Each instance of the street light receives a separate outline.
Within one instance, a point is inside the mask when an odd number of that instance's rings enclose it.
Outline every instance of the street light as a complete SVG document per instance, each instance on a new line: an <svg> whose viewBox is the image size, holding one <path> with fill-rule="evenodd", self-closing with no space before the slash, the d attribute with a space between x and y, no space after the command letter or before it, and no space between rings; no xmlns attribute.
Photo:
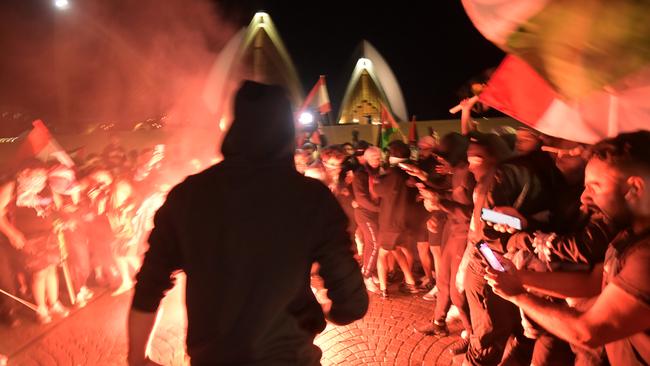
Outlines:
<svg viewBox="0 0 650 366"><path fill-rule="evenodd" d="M56 8L60 10L64 10L68 8L70 4L68 0L54 0L54 4Z"/></svg>
<svg viewBox="0 0 650 366"><path fill-rule="evenodd" d="M307 126L312 124L314 120L314 118L312 114L308 112L303 112L299 117L299 122L303 125Z"/></svg>

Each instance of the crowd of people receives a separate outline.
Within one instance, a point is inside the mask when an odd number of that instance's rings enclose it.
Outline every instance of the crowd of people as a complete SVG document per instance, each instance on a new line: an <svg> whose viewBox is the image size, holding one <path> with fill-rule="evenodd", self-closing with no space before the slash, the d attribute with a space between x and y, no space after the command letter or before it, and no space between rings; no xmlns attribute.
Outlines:
<svg viewBox="0 0 650 366"><path fill-rule="evenodd" d="M650 289L648 285L648 235L650 228L650 131L623 134L591 146L548 136L525 127L480 133L470 116L472 101L464 101L460 133L423 137L413 146L397 139L382 148L363 141L322 147L307 142L293 153L295 169L302 175L319 180L328 188L347 217L347 232L356 256L366 290L389 302L395 290L432 301L430 320L413 324L416 331L432 336L449 337L448 314L453 304L463 329L460 340L449 349L454 354L464 353L465 365L527 364L540 365L641 365L650 363ZM134 287L133 277L140 267L155 213L163 204L172 183L160 178L163 150L160 146L129 154L114 140L101 154L89 156L72 167L33 160L23 161L13 174L4 177L0 190L0 278L2 318L15 326L20 302L34 308L37 322L47 323L70 312L59 298L63 286L71 297L64 302L82 307L93 295L89 287L110 287L116 297ZM286 155L285 149L269 138L263 141L270 149L246 150L251 127L244 124L245 109L224 144L225 165L219 168L259 196L265 190L256 183L261 176L274 192L287 191L283 178L275 177L272 164L260 164L253 173L238 170L243 161L275 161L264 153ZM153 261L139 277L146 280L134 300L134 308L154 311L168 280L167 268L157 273ZM223 208L209 206L235 225L248 225L244 219L257 218L256 207L245 207L238 222L237 205L215 191ZM342 303L356 291L337 282L338 289L330 294ZM179 215L186 203L176 192L177 213L168 207L159 217ZM340 322L347 323L362 316L366 308L356 311L350 306ZM311 274L337 270L322 252L324 268L314 264ZM517 223L486 218L486 209L505 215ZM167 233L164 224L151 239L165 244ZM268 215L264 218L276 232L285 224ZM231 268L245 279L250 279L250 268ZM220 180L234 195L242 187ZM197 176L189 181L211 191ZM153 252L151 261L165 256ZM227 289L229 279L218 280ZM227 317L210 311L209 317ZM239 309L245 302L229 304ZM226 257L218 262L228 267ZM336 215L338 208L326 207ZM65 268L61 277L57 266Z"/></svg>
<svg viewBox="0 0 650 366"><path fill-rule="evenodd" d="M43 324L51 322L54 317L65 317L70 313L70 306L83 307L94 295L92 288L109 288L115 297L133 288L135 272L139 269L142 255L146 250L147 233L151 230L154 213L162 204L171 183L163 173L164 145L138 150L127 151L115 135L102 152L75 159L74 166L67 166L57 161L46 162L33 158L18 162L12 172L3 177L0 190L0 288L4 292L0 297L0 316L9 326L17 326L25 316L25 306L34 309L36 321Z"/></svg>
<svg viewBox="0 0 650 366"><path fill-rule="evenodd" d="M470 115L473 101L467 100L462 103L461 133L451 133L438 140L432 136L424 136L413 147L400 140L392 141L384 150L359 140L349 149L350 144L325 147L318 151L309 142L295 153L296 168L303 174L320 180L329 187L348 216L366 288L383 299L393 297L389 283L400 282L399 290L407 294L422 293L425 300L435 300L430 321L413 323L415 330L427 335L445 337L449 335L446 318L453 303L463 329L460 340L448 350L455 355L465 353L465 363L472 365L522 364L529 365L620 365L645 364L649 361L648 314L648 218L647 185L644 198L629 196L640 192L630 182L620 183L625 176L636 175L647 178L650 173L650 133L646 131L622 135L593 146L548 136L526 127L515 129L502 128L491 133L479 132ZM634 315L610 298L611 309L594 299L600 292L602 278L605 284L613 282L631 297L627 306L636 306ZM626 246L635 246L635 263L625 279L616 274L625 264ZM519 225L494 222L483 215L486 208L518 220ZM574 316L560 326L557 313L543 313L546 305L545 301ZM483 243L504 268L486 271L489 262L478 248ZM518 302L515 295L525 294L540 301L532 305ZM595 316L587 331L582 312ZM615 328L619 339L601 333ZM633 324L633 316L645 317L643 324ZM599 180L610 178L611 186L606 188ZM580 330L555 330L574 326ZM613 246L620 239L626 244ZM635 217L639 224L633 231Z"/></svg>

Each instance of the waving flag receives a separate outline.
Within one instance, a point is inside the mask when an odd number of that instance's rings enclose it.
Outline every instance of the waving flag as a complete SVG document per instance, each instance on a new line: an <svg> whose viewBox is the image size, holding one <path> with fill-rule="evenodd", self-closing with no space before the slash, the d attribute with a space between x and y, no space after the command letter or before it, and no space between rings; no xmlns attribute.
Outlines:
<svg viewBox="0 0 650 366"><path fill-rule="evenodd" d="M402 140L406 143L407 142L406 138L402 132L400 128L398 123L384 103L380 103L381 109L381 119L380 132L378 138L378 146L382 148L388 147L389 142L393 140L393 135L398 134Z"/></svg>
<svg viewBox="0 0 650 366"><path fill-rule="evenodd" d="M614 84L626 76L642 71L650 62L650 23L647 18L650 13L650 1L628 0L619 0L615 2L599 0L462 0L463 6L475 26L485 37L510 54L518 56L527 63L563 98L572 100L586 96L593 92Z"/></svg>
<svg viewBox="0 0 650 366"><path fill-rule="evenodd" d="M509 53L492 77L487 88L480 96L481 101L545 133L562 138L589 143L623 132L647 128L650 117L650 48L650 22L646 21L650 10L650 1L620 0L615 4L602 0L462 0L465 10L474 24L485 37Z"/></svg>
<svg viewBox="0 0 650 366"><path fill-rule="evenodd" d="M35 157L40 160L47 161L54 159L58 161L62 164L68 167L74 166L74 162L65 151L51 135L44 123L40 120L36 120L32 123L33 128L26 137L19 149L16 161L18 162L31 157Z"/></svg>
<svg viewBox="0 0 650 366"><path fill-rule="evenodd" d="M318 80L305 99L299 111L303 112L311 106L316 106L321 114L328 114L331 110L331 106L328 92L324 75L321 75Z"/></svg>
<svg viewBox="0 0 650 366"><path fill-rule="evenodd" d="M486 104L546 134L584 143L594 143L606 137L620 133L650 128L650 69L644 72L625 79L621 88L609 88L594 92L580 100L570 101L564 99L540 76L526 63L514 56L507 56L494 73L488 85L478 98Z"/></svg>

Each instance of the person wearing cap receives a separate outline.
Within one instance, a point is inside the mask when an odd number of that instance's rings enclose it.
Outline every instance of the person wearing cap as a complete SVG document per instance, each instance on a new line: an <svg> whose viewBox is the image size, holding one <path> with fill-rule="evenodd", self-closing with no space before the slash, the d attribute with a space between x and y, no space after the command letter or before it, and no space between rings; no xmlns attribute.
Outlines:
<svg viewBox="0 0 650 366"><path fill-rule="evenodd" d="M353 257L345 214L328 188L319 181L302 176L294 167L295 133L291 103L281 87L245 81L234 97L234 119L222 145L223 161L185 180L170 191L166 201L156 214L147 252L137 280L129 318L129 365L153 364L145 356L145 350L161 299L174 284L172 273L182 269L186 275L187 334L186 346L193 365L320 365L321 350L312 343L316 334L324 330L326 318L335 324L347 324L363 317L368 307L368 297L358 265ZM310 270L314 262L318 263L332 306L320 307L310 287Z"/></svg>

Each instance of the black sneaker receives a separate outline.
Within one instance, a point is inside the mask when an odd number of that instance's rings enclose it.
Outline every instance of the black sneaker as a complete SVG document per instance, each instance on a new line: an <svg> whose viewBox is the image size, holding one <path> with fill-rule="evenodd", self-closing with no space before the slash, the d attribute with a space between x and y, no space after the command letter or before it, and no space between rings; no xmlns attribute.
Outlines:
<svg viewBox="0 0 650 366"><path fill-rule="evenodd" d="M403 278L403 276L401 272L397 271L391 271L393 272L389 272L387 276L387 282L390 283L396 283L402 280Z"/></svg>
<svg viewBox="0 0 650 366"><path fill-rule="evenodd" d="M416 294L420 292L416 285L412 284L402 283L400 286L400 291L404 293L411 294Z"/></svg>
<svg viewBox="0 0 650 366"><path fill-rule="evenodd" d="M462 354L467 352L469 344L469 340L464 338L462 338L450 346L448 350L449 353L454 356Z"/></svg>
<svg viewBox="0 0 650 366"><path fill-rule="evenodd" d="M442 325L438 324L432 321L422 326L415 325L414 328L417 332L427 335L433 335L443 337L449 336L449 331L446 324L443 323Z"/></svg>

